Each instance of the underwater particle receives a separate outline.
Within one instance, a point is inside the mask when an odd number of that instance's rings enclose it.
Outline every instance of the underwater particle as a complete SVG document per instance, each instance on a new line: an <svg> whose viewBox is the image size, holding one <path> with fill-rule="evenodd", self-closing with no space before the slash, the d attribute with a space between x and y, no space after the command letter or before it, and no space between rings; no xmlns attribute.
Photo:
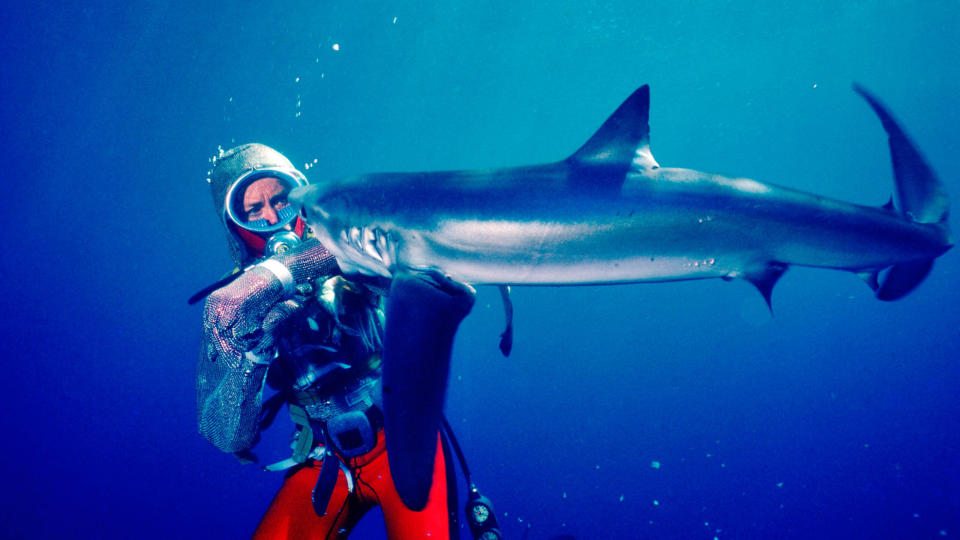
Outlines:
<svg viewBox="0 0 960 540"><path fill-rule="evenodd" d="M299 83L300 81L300 77L296 77L295 79L295 83Z"/></svg>
<svg viewBox="0 0 960 540"><path fill-rule="evenodd" d="M707 527L709 527L709 522L704 522L704 526Z"/></svg>
<svg viewBox="0 0 960 540"><path fill-rule="evenodd" d="M332 50L337 51L341 50L340 49L340 47L339 43L334 43L332 46Z"/></svg>
<svg viewBox="0 0 960 540"><path fill-rule="evenodd" d="M918 513L914 513L913 516L915 518L919 518L919 514Z"/></svg>
<svg viewBox="0 0 960 540"><path fill-rule="evenodd" d="M651 461L650 467L654 469L659 469L661 465L662 464L658 461Z"/></svg>
<svg viewBox="0 0 960 540"><path fill-rule="evenodd" d="M726 467L725 463L721 463L721 468L725 468Z"/></svg>
<svg viewBox="0 0 960 540"><path fill-rule="evenodd" d="M392 21L393 24L396 24L398 19L398 17L394 17Z"/></svg>
<svg viewBox="0 0 960 540"><path fill-rule="evenodd" d="M567 493L564 491L562 494L562 498L565 499L567 498Z"/></svg>
<svg viewBox="0 0 960 540"><path fill-rule="evenodd" d="M624 496L622 493L619 497L619 502L623 502L624 500Z"/></svg>
<svg viewBox="0 0 960 540"><path fill-rule="evenodd" d="M660 504L658 500L654 500L652 501L654 506L659 506L659 504Z"/></svg>
<svg viewBox="0 0 960 540"><path fill-rule="evenodd" d="M595 467L595 470L599 470L600 469L600 465L598 463Z"/></svg>
<svg viewBox="0 0 960 540"><path fill-rule="evenodd" d="M940 530L939 532L940 536L947 536L947 531L945 530Z"/></svg>
<svg viewBox="0 0 960 540"><path fill-rule="evenodd" d="M710 453L706 453L706 458L711 458L712 456L712 454Z"/></svg>
<svg viewBox="0 0 960 540"><path fill-rule="evenodd" d="M782 488L784 483L783 482L779 482L775 485L779 488Z"/></svg>
<svg viewBox="0 0 960 540"><path fill-rule="evenodd" d="M870 444L868 443L863 444L864 448L869 448L870 446Z"/></svg>

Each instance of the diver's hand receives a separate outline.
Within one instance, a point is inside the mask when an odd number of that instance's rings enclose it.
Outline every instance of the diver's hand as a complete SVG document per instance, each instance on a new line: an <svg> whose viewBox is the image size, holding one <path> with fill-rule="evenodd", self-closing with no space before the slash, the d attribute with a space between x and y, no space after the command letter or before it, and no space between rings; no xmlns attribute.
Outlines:
<svg viewBox="0 0 960 540"><path fill-rule="evenodd" d="M256 363L266 363L273 358L267 353L272 345L272 337L264 328L268 315L273 308L284 301L284 286L268 269L254 267L228 285L213 292L207 299L204 312L204 337L210 342L216 344L216 349L234 363L246 358Z"/></svg>
<svg viewBox="0 0 960 540"><path fill-rule="evenodd" d="M258 364L269 363L275 355L273 348L276 328L299 308L300 302L286 303L297 295L297 287L321 276L337 272L335 259L316 240L309 240L281 255L275 256L255 265L229 284L213 292L207 299L204 312L204 337L219 353L210 357L212 361L223 354L237 363L244 358Z"/></svg>
<svg viewBox="0 0 960 540"><path fill-rule="evenodd" d="M272 359L276 357L276 341L280 331L284 324L294 315L303 309L303 305L299 302L293 299L289 299L278 303L268 312L264 318L262 326L263 336L256 345L254 350L250 351L251 355L261 359L261 363L269 363Z"/></svg>

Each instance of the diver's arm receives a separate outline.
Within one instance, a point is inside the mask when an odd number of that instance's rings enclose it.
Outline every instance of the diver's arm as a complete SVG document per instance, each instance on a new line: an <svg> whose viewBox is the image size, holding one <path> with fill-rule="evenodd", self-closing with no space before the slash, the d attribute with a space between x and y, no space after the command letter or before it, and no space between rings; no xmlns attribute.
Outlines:
<svg viewBox="0 0 960 540"><path fill-rule="evenodd" d="M263 390L268 366L276 354L273 345L273 329L299 307L288 299L297 285L336 271L335 261L320 243L306 242L296 249L258 264L231 283L211 294L205 304L203 334L197 372L198 425L200 433L222 451L233 452L249 449L257 442Z"/></svg>

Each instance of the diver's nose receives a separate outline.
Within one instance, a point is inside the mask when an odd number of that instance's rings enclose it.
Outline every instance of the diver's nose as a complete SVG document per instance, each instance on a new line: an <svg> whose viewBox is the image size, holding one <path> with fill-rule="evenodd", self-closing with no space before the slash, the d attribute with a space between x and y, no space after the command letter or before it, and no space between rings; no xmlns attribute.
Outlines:
<svg viewBox="0 0 960 540"><path fill-rule="evenodd" d="M263 212L263 217L270 225L274 225L278 223L279 219L276 212L272 206L265 206Z"/></svg>

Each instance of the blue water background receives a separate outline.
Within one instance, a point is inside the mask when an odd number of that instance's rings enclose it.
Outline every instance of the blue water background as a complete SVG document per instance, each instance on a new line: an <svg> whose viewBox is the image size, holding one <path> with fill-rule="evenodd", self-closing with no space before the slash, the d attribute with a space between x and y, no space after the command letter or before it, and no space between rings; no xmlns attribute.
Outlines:
<svg viewBox="0 0 960 540"><path fill-rule="evenodd" d="M547 162L568 156L639 84L651 84L652 151L661 164L745 176L863 204L883 205L893 188L886 137L870 109L850 89L854 80L873 90L896 113L954 196L960 198L960 53L960 6L955 2L314 2L12 2L3 6L0 111L4 160L2 377L0 535L9 538L248 538L282 479L216 451L195 432L194 372L202 314L184 300L231 267L204 176L218 147L259 140L283 151L315 181L359 172L478 168ZM447 408L480 486L495 502L506 537L538 539L565 532L580 538L939 538L960 536L959 259L956 249L939 259L926 283L899 303L880 303L853 274L792 268L774 291L774 318L750 284L716 281L607 287L515 288L516 346L510 359L495 348L503 317L495 289L484 288L457 338ZM265 439L261 455L280 459L288 430L282 423ZM380 517L372 513L355 537L384 538Z"/></svg>

